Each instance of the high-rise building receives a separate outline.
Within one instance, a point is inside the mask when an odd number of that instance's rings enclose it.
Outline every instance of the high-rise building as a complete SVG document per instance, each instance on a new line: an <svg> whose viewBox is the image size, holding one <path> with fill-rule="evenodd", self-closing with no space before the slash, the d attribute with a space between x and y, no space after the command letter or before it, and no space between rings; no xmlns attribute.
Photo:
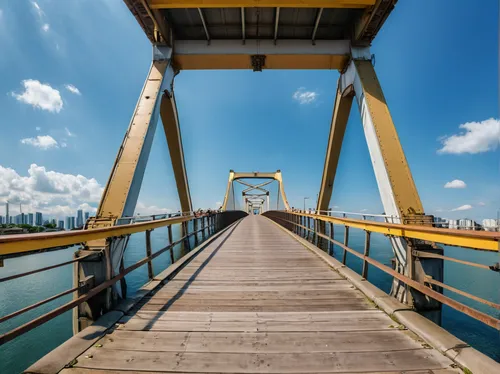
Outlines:
<svg viewBox="0 0 500 374"><path fill-rule="evenodd" d="M89 212L85 212L84 218L85 216L85 223L89 218Z"/></svg>
<svg viewBox="0 0 500 374"><path fill-rule="evenodd" d="M80 209L78 210L77 211L77 216L76 223L76 227L82 227L83 225L83 213L81 209Z"/></svg>
<svg viewBox="0 0 500 374"><path fill-rule="evenodd" d="M62 229L64 229L64 220L60 220L59 219L57 228Z"/></svg>
<svg viewBox="0 0 500 374"><path fill-rule="evenodd" d="M75 227L75 218L73 215L71 218L71 229L74 229Z"/></svg>
<svg viewBox="0 0 500 374"><path fill-rule="evenodd" d="M3 224L4 222L4 217L0 215L0 224Z"/></svg>
<svg viewBox="0 0 500 374"><path fill-rule="evenodd" d="M33 226L34 222L34 217L33 213L28 213L28 224Z"/></svg>
<svg viewBox="0 0 500 374"><path fill-rule="evenodd" d="M35 215L35 225L38 226L42 226L43 222L43 217L41 212L36 212Z"/></svg>
<svg viewBox="0 0 500 374"><path fill-rule="evenodd" d="M23 213L21 213L21 218L22 224L27 224L28 220L28 218L27 214Z"/></svg>
<svg viewBox="0 0 500 374"><path fill-rule="evenodd" d="M9 219L9 224L12 224L13 222L14 221L12 216L10 216Z"/></svg>
<svg viewBox="0 0 500 374"><path fill-rule="evenodd" d="M67 217L66 218L66 230L70 230L71 228L71 221L69 216Z"/></svg>
<svg viewBox="0 0 500 374"><path fill-rule="evenodd" d="M10 223L9 210L9 203L7 200L6 205L6 209L5 207L6 213L6 223Z"/></svg>
<svg viewBox="0 0 500 374"><path fill-rule="evenodd" d="M21 214L17 215L16 214L15 220L15 224L17 225L22 224L22 218Z"/></svg>
<svg viewBox="0 0 500 374"><path fill-rule="evenodd" d="M51 221L51 224L56 225L57 223L56 219L54 217Z"/></svg>

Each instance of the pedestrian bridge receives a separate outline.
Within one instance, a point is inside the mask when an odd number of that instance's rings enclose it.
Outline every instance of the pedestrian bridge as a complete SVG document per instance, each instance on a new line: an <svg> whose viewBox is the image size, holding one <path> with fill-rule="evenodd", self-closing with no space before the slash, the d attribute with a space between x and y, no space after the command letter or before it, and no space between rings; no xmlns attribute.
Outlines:
<svg viewBox="0 0 500 374"><path fill-rule="evenodd" d="M332 373L336 372L389 373L460 373L453 361L429 345L399 322L399 314L412 324L426 324L425 319L404 305L382 296L382 310L354 285L356 279L349 280L336 270L341 264L264 216L250 215L235 222L208 243L195 250L174 269L153 278L150 292L128 308L112 312L119 318L104 332L102 326L90 327L34 365L28 372L58 372L61 368L61 356L71 366L61 372L67 374L113 373L119 371L194 373ZM394 310L391 316L384 312L383 307Z"/></svg>

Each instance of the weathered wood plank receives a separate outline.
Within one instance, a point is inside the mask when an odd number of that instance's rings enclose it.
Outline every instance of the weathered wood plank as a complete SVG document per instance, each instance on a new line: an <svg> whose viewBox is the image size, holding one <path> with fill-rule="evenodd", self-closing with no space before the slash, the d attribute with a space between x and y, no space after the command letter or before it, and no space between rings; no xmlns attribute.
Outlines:
<svg viewBox="0 0 500 374"><path fill-rule="evenodd" d="M170 332L120 331L116 330L111 336L104 337L99 343L106 349L114 349L164 352L168 351L205 352L249 352L253 353L262 352L270 353L315 352L342 352L394 350L421 349L422 344L413 339L408 339L408 334L402 334L398 330L353 332L295 332L243 333L226 332L222 333L212 332Z"/></svg>
<svg viewBox="0 0 500 374"><path fill-rule="evenodd" d="M368 352L288 353L228 353L212 352L208 353L200 352L149 352L91 348L87 354L79 357L76 367L118 370L149 370L177 372L182 371L216 373L222 372L241 373L307 373L312 371L317 372L346 372L387 371L397 369L402 370L433 369L447 368L449 361L433 350L423 349L396 351Z"/></svg>

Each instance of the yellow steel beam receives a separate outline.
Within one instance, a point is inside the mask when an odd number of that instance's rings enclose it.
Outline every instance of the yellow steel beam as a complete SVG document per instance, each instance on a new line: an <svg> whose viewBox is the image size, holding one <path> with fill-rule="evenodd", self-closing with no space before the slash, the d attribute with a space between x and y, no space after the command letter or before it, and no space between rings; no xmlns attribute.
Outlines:
<svg viewBox="0 0 500 374"><path fill-rule="evenodd" d="M104 225L113 225L115 220L123 216L128 201L132 201L133 207L129 210L133 213L144 170L136 170L141 161L142 152L145 145L153 113L156 103L156 99L161 93L161 87L168 62L154 62L151 67L149 74L136 107L129 127L120 149L105 189L102 196L96 216L96 220L102 218L107 218L110 220ZM134 197L128 196L132 193Z"/></svg>
<svg viewBox="0 0 500 374"><path fill-rule="evenodd" d="M251 56L247 54L191 54L173 55L174 65L181 70L201 70L224 69L252 69ZM332 69L338 70L344 68L349 59L347 55L322 55L324 54L315 55L285 54L275 55L267 54L265 62L264 69Z"/></svg>
<svg viewBox="0 0 500 374"><path fill-rule="evenodd" d="M424 214L424 210L405 156L382 90L371 61L361 60L354 60L354 62L361 85L362 93L357 91L356 95L363 95L366 102L366 106L373 122L375 133L384 162L385 169L392 189L397 207L402 216L410 216L416 214Z"/></svg>
<svg viewBox="0 0 500 374"><path fill-rule="evenodd" d="M496 232L473 231L465 230L442 229L425 226L394 224L372 221L333 217L315 214L300 213L292 212L296 215L310 217L325 222L329 222L354 228L382 234L400 237L417 239L449 245L491 251L499 251L500 239L500 233Z"/></svg>
<svg viewBox="0 0 500 374"><path fill-rule="evenodd" d="M176 224L191 220L193 216L178 217L124 225L120 225L111 227L96 228L91 230L80 230L20 235L10 235L0 236L0 255L6 255L23 253L41 249L72 245L94 240L98 240L141 232L169 225Z"/></svg>
<svg viewBox="0 0 500 374"><path fill-rule="evenodd" d="M175 98L172 91L171 97L165 93L162 98L160 109L160 112L169 150L173 170L175 178L182 212L192 212L192 204L184 157L181 134L179 124L178 116L176 107Z"/></svg>
<svg viewBox="0 0 500 374"><path fill-rule="evenodd" d="M274 179L278 181L279 182L279 186L280 192L285 208L285 210L290 210L290 208L286 195L281 171L278 170L275 175Z"/></svg>
<svg viewBox="0 0 500 374"><path fill-rule="evenodd" d="M235 174L233 170L231 170L230 169L228 182L227 186L226 191L221 209L224 211L226 210L228 201L229 200L229 196L231 189L231 184L233 183Z"/></svg>
<svg viewBox="0 0 500 374"><path fill-rule="evenodd" d="M365 8L374 5L377 0L289 0L205 0L147 0L152 9L161 9L168 8L172 9L179 8L237 8L254 7L309 8Z"/></svg>
<svg viewBox="0 0 500 374"><path fill-rule="evenodd" d="M342 92L340 87L341 83L339 78L330 130L321 185L317 205L317 210L323 211L328 210L333 188L334 181L341 150L341 148L348 119L351 108L354 95L354 91L351 86L347 88Z"/></svg>

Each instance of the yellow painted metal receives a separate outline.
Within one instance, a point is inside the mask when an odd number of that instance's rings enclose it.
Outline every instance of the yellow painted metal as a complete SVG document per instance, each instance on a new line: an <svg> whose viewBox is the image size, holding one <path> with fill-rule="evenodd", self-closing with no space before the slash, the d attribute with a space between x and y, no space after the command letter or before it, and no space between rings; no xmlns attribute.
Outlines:
<svg viewBox="0 0 500 374"><path fill-rule="evenodd" d="M72 245L92 241L104 241L106 238L142 232L169 225L178 224L195 218L191 215L186 216L157 220L132 224L109 227L97 228L90 230L78 230L57 232L19 235L10 235L0 236L0 255L4 255L17 254L41 249Z"/></svg>
<svg viewBox="0 0 500 374"><path fill-rule="evenodd" d="M357 21L354 26L354 31L353 40L355 44L362 41L364 35L366 35L367 31L370 32L370 25L374 18L378 21L378 23L384 22L380 20L381 15L380 11L380 7L383 6L389 10L382 13L382 17L386 18L389 14L392 9L396 4L398 0L388 0L392 3L389 4L387 0L376 0L375 4L364 11L362 15ZM364 44L370 44L366 40Z"/></svg>
<svg viewBox="0 0 500 374"><path fill-rule="evenodd" d="M348 55L310 55L288 54L282 54L278 55L266 55L264 69L332 69L338 70L344 68L349 59ZM201 70L224 69L252 69L251 56L246 54L217 54L209 55L205 54L201 55L191 54L174 55L173 58L175 66L181 70Z"/></svg>
<svg viewBox="0 0 500 374"><path fill-rule="evenodd" d="M241 179L272 179L278 181L279 183L280 194L286 210L289 210L290 208L285 192L282 174L280 170L273 172L235 172L232 170L230 170L228 183L224 200L222 207L222 210L226 210L230 192L231 186L234 180Z"/></svg>
<svg viewBox="0 0 500 374"><path fill-rule="evenodd" d="M354 91L352 87L348 87L344 92L341 92L339 79L337 90L328 143L321 185L317 205L317 210L323 211L328 210L333 188L334 181L344 135L354 95Z"/></svg>
<svg viewBox="0 0 500 374"><path fill-rule="evenodd" d="M374 5L377 0L289 0L204 0L148 0L149 4L152 9L175 8L234 8L255 7L310 8L365 8Z"/></svg>
<svg viewBox="0 0 500 374"><path fill-rule="evenodd" d="M354 62L361 84L364 97L371 116L384 161L396 202L398 208L402 217L407 216L424 214L423 207L397 133L382 90L371 61L355 60Z"/></svg>
<svg viewBox="0 0 500 374"><path fill-rule="evenodd" d="M175 100L173 93L170 97L165 93L162 98L160 110L162 121L166 136L173 170L175 178L182 212L192 212L192 204L184 157L181 134Z"/></svg>
<svg viewBox="0 0 500 374"><path fill-rule="evenodd" d="M226 191L221 209L224 211L226 210L230 192L231 188L231 184L233 183L235 174L233 170L230 170L229 175L229 177Z"/></svg>
<svg viewBox="0 0 500 374"><path fill-rule="evenodd" d="M364 220L359 220L347 218L341 218L315 214L302 213L292 212L292 214L313 218L325 222L342 225L377 233L399 237L416 239L448 245L491 251L499 251L500 239L500 233L496 232L473 231L465 230L442 229L425 226L394 224Z"/></svg>
<svg viewBox="0 0 500 374"><path fill-rule="evenodd" d="M96 217L97 226L106 226L113 225L116 219L122 217L125 206L136 170L139 159L150 123L151 115L155 105L157 96L162 93L160 91L163 77L167 67L168 62L154 62L151 67L149 74L143 89L128 130L119 151L109 179L100 202ZM104 218L108 220L99 220Z"/></svg>
<svg viewBox="0 0 500 374"><path fill-rule="evenodd" d="M285 209L286 210L290 210L290 208L285 192L283 180L281 171L277 171L274 178L276 180L279 182L279 187L283 203L284 203Z"/></svg>

